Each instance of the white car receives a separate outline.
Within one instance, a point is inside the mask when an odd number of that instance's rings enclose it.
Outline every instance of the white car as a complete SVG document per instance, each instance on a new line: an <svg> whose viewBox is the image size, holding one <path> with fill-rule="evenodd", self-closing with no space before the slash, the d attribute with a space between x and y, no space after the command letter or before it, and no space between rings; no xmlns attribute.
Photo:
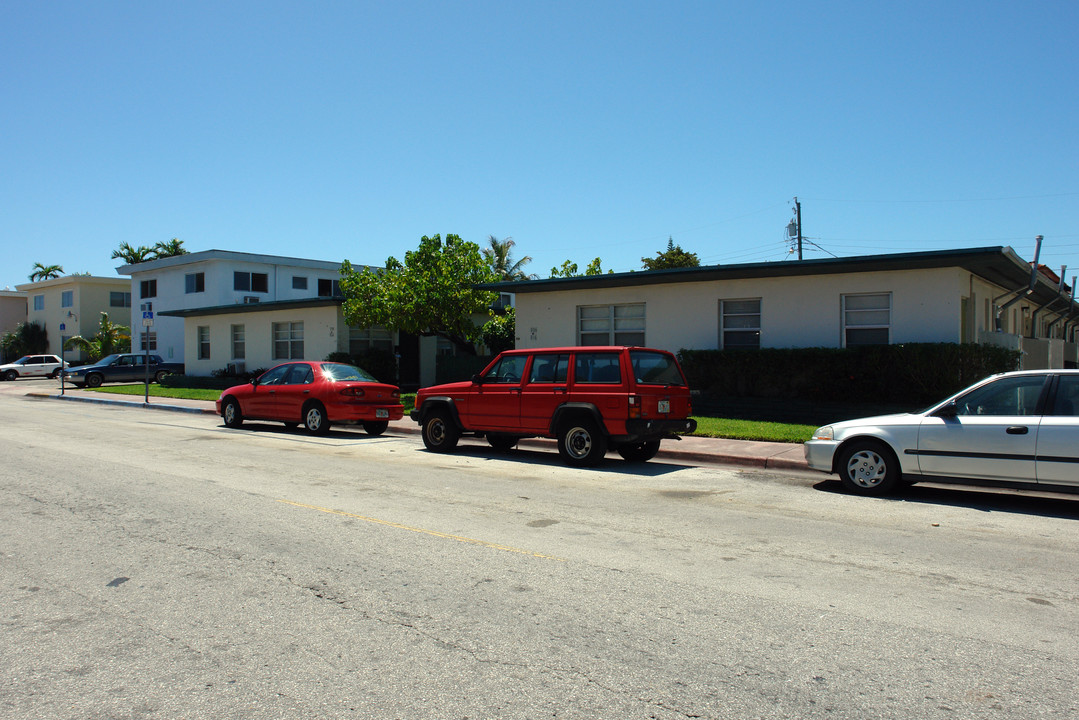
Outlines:
<svg viewBox="0 0 1079 720"><path fill-rule="evenodd" d="M54 355L28 355L8 364L0 365L0 379L7 380L14 380L20 377L59 377L60 366L67 367L68 363L62 362L60 358Z"/></svg>
<svg viewBox="0 0 1079 720"><path fill-rule="evenodd" d="M862 494L884 495L903 483L926 481L1079 491L1079 370L1015 371L991 376L923 412L875 417L841 422L819 428L803 447L810 468L839 475L847 489Z"/></svg>

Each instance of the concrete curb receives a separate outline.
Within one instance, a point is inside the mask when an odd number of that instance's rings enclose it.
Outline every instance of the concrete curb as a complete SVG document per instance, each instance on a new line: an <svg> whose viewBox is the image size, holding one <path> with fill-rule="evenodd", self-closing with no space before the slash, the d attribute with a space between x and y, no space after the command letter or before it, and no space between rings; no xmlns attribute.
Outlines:
<svg viewBox="0 0 1079 720"><path fill-rule="evenodd" d="M151 403L121 399L84 397L84 396L51 394L35 392L26 393L27 397L38 399L49 399L73 402L79 402L135 408L204 414L217 414L213 408L206 408L182 406L164 403Z"/></svg>

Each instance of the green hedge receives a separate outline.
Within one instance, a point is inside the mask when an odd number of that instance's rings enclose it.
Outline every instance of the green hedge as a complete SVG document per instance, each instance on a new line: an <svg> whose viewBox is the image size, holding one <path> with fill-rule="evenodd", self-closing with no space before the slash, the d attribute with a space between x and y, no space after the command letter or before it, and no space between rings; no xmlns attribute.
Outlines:
<svg viewBox="0 0 1079 720"><path fill-rule="evenodd" d="M769 349L747 351L681 350L679 356L691 388L708 398L756 398L780 400L855 404L864 403L914 405L931 404L990 374L1018 368L1020 352L989 345L912 343L901 345L882 345L845 349L823 348Z"/></svg>
<svg viewBox="0 0 1079 720"><path fill-rule="evenodd" d="M354 365L365 370L381 382L395 385L399 384L397 362L394 353L383 350L370 350L366 352L356 355L340 352L330 353L324 360L331 362L339 362Z"/></svg>
<svg viewBox="0 0 1079 720"><path fill-rule="evenodd" d="M473 356L467 355L455 356L444 355L436 357L436 384L469 380L472 376L482 371L492 360L494 356Z"/></svg>

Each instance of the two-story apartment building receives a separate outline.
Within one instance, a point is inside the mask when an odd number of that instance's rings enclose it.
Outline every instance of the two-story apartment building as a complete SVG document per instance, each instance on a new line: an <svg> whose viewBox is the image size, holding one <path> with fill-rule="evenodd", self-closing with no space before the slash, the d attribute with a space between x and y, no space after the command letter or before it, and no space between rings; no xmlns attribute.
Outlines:
<svg viewBox="0 0 1079 720"><path fill-rule="evenodd" d="M60 355L64 344L73 336L91 337L99 331L102 311L107 313L112 321L122 325L127 324L130 316L131 296L130 282L122 278L81 275L69 275L15 286L17 290L25 294L27 305L25 320L45 328L48 346L45 353ZM77 362L84 359L84 354L77 350L64 351L64 358L70 362Z"/></svg>
<svg viewBox="0 0 1079 720"><path fill-rule="evenodd" d="M601 344L645 345L669 349L736 349L815 347L846 347L861 344L932 342L1000 344L1022 350L1025 368L1077 366L1076 327L1079 315L1073 289L1044 272L1036 272L1009 247L971 249L798 261L713 266L492 284L489 289L516 293L517 347Z"/></svg>
<svg viewBox="0 0 1079 720"><path fill-rule="evenodd" d="M321 359L333 352L347 352L354 355L373 349L398 353L402 384L413 385L434 377L435 339L408 336L382 328L350 328L344 319L339 288L340 262L215 250L209 250L119 267L118 273L131 276L132 307L131 316L135 347L146 347L171 361L184 363L187 374L204 376L229 367L239 370L266 368L290 359ZM143 312L153 312L153 325L144 326Z"/></svg>

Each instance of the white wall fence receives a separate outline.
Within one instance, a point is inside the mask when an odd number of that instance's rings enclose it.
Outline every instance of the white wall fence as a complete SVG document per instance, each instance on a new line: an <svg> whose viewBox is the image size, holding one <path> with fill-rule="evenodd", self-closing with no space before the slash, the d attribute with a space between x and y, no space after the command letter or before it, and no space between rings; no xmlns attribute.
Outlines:
<svg viewBox="0 0 1079 720"><path fill-rule="evenodd" d="M1055 369L1079 367L1079 344L1066 342L1060 339L1034 339L1006 333L982 331L978 335L978 342L1021 351L1021 369Z"/></svg>

